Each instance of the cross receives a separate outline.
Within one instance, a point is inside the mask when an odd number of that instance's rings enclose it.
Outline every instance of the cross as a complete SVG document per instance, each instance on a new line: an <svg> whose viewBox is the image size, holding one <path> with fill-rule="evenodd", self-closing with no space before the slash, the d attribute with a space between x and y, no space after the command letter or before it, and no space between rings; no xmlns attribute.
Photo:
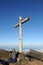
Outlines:
<svg viewBox="0 0 43 65"><path fill-rule="evenodd" d="M22 42L23 44L22 37L22 24L28 21L29 19L30 21L30 17L28 17L23 20L22 21L22 17L20 15L19 17L19 23L15 25L15 28L19 26L20 26L19 33L20 37L19 38L19 53L22 53Z"/></svg>

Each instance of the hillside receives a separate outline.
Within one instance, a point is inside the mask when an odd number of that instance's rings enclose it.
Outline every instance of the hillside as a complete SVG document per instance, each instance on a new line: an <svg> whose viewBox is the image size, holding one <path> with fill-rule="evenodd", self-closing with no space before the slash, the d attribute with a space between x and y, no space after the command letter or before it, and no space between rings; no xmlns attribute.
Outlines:
<svg viewBox="0 0 43 65"><path fill-rule="evenodd" d="M9 59L7 58L11 57L11 53L10 52L6 50L0 49L0 58L3 59Z"/></svg>

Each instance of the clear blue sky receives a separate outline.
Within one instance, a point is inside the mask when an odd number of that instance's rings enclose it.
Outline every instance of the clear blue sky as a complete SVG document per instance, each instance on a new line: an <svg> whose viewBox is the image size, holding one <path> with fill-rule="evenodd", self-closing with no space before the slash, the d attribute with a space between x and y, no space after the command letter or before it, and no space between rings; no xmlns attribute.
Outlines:
<svg viewBox="0 0 43 65"><path fill-rule="evenodd" d="M19 23L19 16L22 16L23 19L29 16L31 18L30 21L27 22L23 24L23 45L25 46L29 46L33 47L31 46L36 47L43 47L43 0L0 0L0 46L7 46L5 45L10 46L18 46L19 42L19 27L15 29L14 30L14 25L17 23Z"/></svg>

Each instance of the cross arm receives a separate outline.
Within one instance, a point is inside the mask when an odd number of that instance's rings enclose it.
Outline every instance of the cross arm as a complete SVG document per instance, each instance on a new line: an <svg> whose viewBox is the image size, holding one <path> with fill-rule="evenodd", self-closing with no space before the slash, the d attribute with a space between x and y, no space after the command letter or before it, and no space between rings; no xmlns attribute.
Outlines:
<svg viewBox="0 0 43 65"><path fill-rule="evenodd" d="M25 18L24 20L22 20L21 24L22 24L28 21L29 19L30 21L30 17ZM15 28L19 26L19 23L14 26Z"/></svg>
<svg viewBox="0 0 43 65"><path fill-rule="evenodd" d="M30 20L30 17L25 18L23 21L22 19L22 24Z"/></svg>
<svg viewBox="0 0 43 65"><path fill-rule="evenodd" d="M14 26L15 28L19 26L19 23Z"/></svg>

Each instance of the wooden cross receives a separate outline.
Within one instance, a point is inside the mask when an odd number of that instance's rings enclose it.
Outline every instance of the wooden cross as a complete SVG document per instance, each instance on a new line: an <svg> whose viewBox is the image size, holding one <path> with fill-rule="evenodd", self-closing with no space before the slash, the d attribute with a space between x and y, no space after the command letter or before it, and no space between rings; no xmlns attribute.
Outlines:
<svg viewBox="0 0 43 65"><path fill-rule="evenodd" d="M22 40L22 24L28 21L29 19L30 21L30 17L28 17L23 20L22 21L22 17L20 16L19 16L19 23L15 25L15 28L19 26L20 26L19 33L20 33L19 42L20 42L19 45L19 53L22 53L22 45L23 41Z"/></svg>

